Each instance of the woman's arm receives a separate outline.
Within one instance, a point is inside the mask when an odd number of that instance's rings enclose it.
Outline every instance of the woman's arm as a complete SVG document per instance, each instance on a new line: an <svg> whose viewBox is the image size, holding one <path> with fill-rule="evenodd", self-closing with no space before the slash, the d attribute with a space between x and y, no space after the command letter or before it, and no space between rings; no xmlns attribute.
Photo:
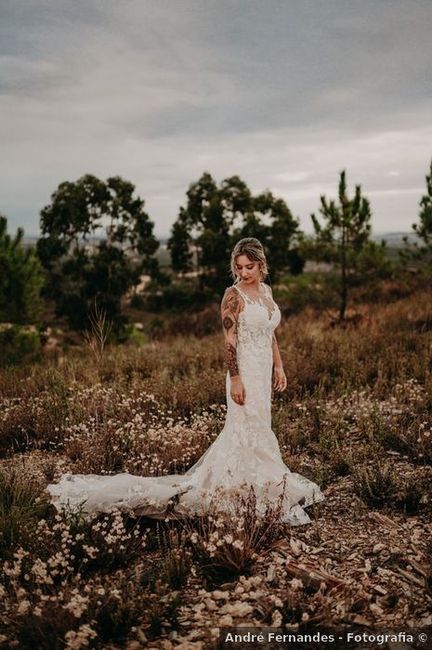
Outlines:
<svg viewBox="0 0 432 650"><path fill-rule="evenodd" d="M245 404L246 392L242 380L240 376L237 355L237 343L238 317L241 310L240 298L236 289L231 287L226 290L221 305L221 313L225 344L225 359L231 380L230 394L233 401L240 405Z"/></svg>
<svg viewBox="0 0 432 650"><path fill-rule="evenodd" d="M279 349L278 344L275 333L273 333L272 347L273 357L273 364L275 368L283 368L283 364Z"/></svg>
<svg viewBox="0 0 432 650"><path fill-rule="evenodd" d="M281 357L278 345L275 334L273 332L273 340L272 344L273 356L273 364L274 386L275 390L280 391L284 391L287 386L287 379L285 374Z"/></svg>
<svg viewBox="0 0 432 650"><path fill-rule="evenodd" d="M240 310L240 300L238 292L233 288L228 288L225 292L221 305L221 314L225 344L224 353L226 363L229 371L230 377L235 377L239 375L237 356L237 340L238 318Z"/></svg>
<svg viewBox="0 0 432 650"><path fill-rule="evenodd" d="M274 378L274 388L278 391L284 391L287 386L287 379L284 371L282 359L280 353L278 344L275 332L273 332L272 339L273 370ZM272 297L272 289L266 284Z"/></svg>
<svg viewBox="0 0 432 650"><path fill-rule="evenodd" d="M275 368L283 368L283 364L280 353L275 333L273 331L272 343L273 364ZM266 286L271 297L273 300L272 288L268 285L264 285Z"/></svg>

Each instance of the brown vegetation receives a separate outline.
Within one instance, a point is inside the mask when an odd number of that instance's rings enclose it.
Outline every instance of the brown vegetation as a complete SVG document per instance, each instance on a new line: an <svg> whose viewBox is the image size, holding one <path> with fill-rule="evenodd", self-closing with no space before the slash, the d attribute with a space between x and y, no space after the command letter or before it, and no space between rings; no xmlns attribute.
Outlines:
<svg viewBox="0 0 432 650"><path fill-rule="evenodd" d="M286 630L355 625L363 629L432 626L431 556L432 437L431 292L424 290L388 304L358 307L359 317L347 327L331 327L328 318L307 310L284 320L278 339L288 378L288 390L273 399L273 423L287 466L322 485L327 500L309 509L313 524L297 528L281 525L271 510L263 523L254 520L253 495L238 502L238 516L227 521L224 516L164 521L134 518L118 512L85 520L76 514L56 514L43 489L63 472L161 474L184 471L198 459L222 429L225 413L223 341L221 331L201 338L178 336L140 346L106 348L92 356L86 348L66 355L61 367L53 361L3 370L0 376L1 405L0 424L0 549L3 571L0 581L0 637L7 647L68 648L93 647L218 648L218 630L224 626L279 627Z"/></svg>

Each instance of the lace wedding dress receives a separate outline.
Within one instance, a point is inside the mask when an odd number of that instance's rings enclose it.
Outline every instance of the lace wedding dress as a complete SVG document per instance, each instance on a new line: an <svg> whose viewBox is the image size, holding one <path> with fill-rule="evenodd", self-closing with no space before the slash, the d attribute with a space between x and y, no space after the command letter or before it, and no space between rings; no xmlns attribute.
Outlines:
<svg viewBox="0 0 432 650"><path fill-rule="evenodd" d="M194 465L184 474L144 477L124 472L115 475L75 474L64 474L58 483L48 485L47 489L56 508L80 508L83 513L108 512L114 508L127 511L136 516L143 515L154 518L165 518L168 509L174 516L204 514L214 507L234 514L233 494L249 494L252 486L255 493L257 516L265 512L267 504L281 504L280 520L297 526L311 521L304 508L325 498L317 484L297 473L291 472L282 459L278 442L271 427L272 351L273 332L280 322L281 314L267 286L262 283L264 298L254 301L235 285L243 300L243 308L239 315L237 335L237 354L238 366L246 394L245 405L237 405L230 396L230 374L226 375L227 414L224 427L214 442Z"/></svg>

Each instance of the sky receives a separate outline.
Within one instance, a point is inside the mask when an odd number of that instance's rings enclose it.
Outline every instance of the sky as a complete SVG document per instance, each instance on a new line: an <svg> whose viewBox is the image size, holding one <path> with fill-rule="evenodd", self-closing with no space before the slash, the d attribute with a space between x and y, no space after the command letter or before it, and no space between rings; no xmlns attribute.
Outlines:
<svg viewBox="0 0 432 650"><path fill-rule="evenodd" d="M90 173L104 179L117 174L134 183L160 238L168 235L190 184L208 170L217 182L238 174L255 194L268 189L285 200L305 233L312 230L310 213L318 213L321 195L336 199L340 171L345 169L350 194L358 183L371 203L373 232L409 231L418 218L418 203L426 188L425 178L432 158L432 2L428 0L238 0L0 0L0 136L1 154L0 213L7 215L9 233L21 225L27 235L38 235L40 212L60 183Z"/></svg>

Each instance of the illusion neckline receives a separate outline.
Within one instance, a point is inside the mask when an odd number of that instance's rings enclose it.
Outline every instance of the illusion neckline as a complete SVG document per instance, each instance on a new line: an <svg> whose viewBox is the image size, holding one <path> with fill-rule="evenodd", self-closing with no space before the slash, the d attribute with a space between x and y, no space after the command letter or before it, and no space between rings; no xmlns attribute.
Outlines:
<svg viewBox="0 0 432 650"><path fill-rule="evenodd" d="M268 320L270 323L273 317L276 312L277 306L272 297L271 299L273 303L273 309L270 311L267 306L263 303L263 299L261 297L254 299L247 295L237 284L231 285L238 290L240 294L245 300L245 307L248 305L256 305L265 309L268 317ZM263 286L266 292L265 286L263 282L261 282L260 285Z"/></svg>
<svg viewBox="0 0 432 650"><path fill-rule="evenodd" d="M244 290L237 285L239 284L234 284L233 287L237 288L242 295L244 295L247 300L251 303L259 303L263 302L261 297L255 298L253 298L243 291ZM260 282L260 286L265 288L264 289L264 293L267 294L267 292L265 286L263 282Z"/></svg>

